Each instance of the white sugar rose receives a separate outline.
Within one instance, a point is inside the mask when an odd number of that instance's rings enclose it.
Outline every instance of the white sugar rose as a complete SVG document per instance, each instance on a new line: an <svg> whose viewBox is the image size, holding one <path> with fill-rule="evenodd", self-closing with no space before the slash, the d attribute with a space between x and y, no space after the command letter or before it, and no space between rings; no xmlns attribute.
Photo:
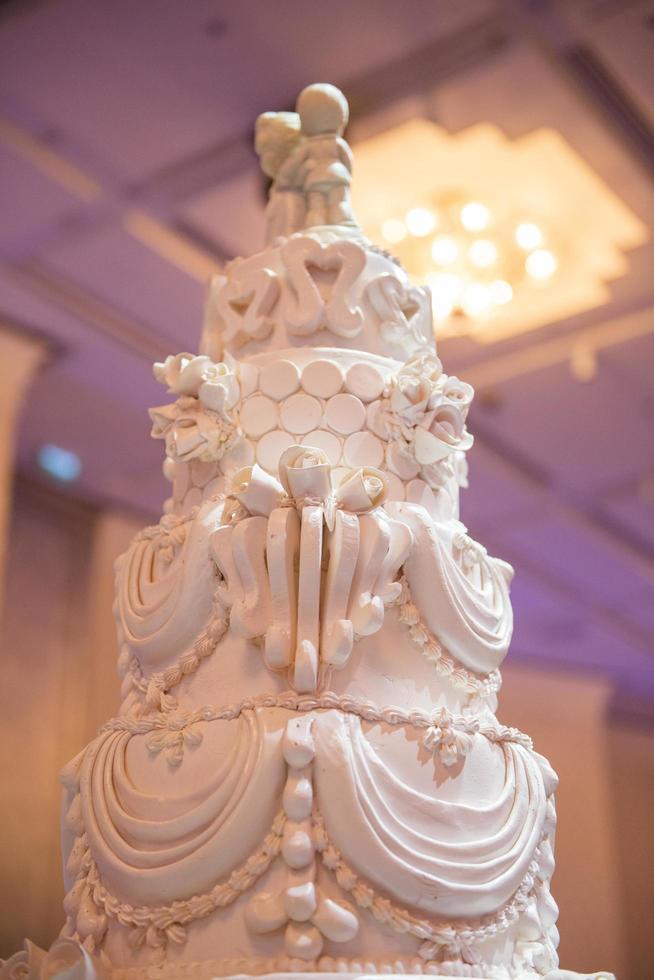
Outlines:
<svg viewBox="0 0 654 980"><path fill-rule="evenodd" d="M169 393L190 396L197 396L198 390L204 379L204 373L213 362L206 356L196 356L187 352L183 352L176 355L171 355L163 362L155 363L153 370L154 376L159 382L167 385Z"/></svg>
<svg viewBox="0 0 654 980"><path fill-rule="evenodd" d="M284 489L278 480L255 463L253 466L244 468L235 473L232 479L231 496L235 497L250 515L261 516L269 516L284 496Z"/></svg>
<svg viewBox="0 0 654 980"><path fill-rule="evenodd" d="M177 461L186 462L196 458L206 462L216 461L221 458L234 442L239 434L234 424L201 410L196 399L189 397L182 397L174 404L151 409L149 413L153 423L151 434L155 438L165 438L167 456Z"/></svg>
<svg viewBox="0 0 654 980"><path fill-rule="evenodd" d="M225 414L237 404L240 394L239 382L234 372L223 362L210 362L203 375L204 381L199 388L198 394L201 404L206 408L221 414Z"/></svg>
<svg viewBox="0 0 654 980"><path fill-rule="evenodd" d="M345 475L335 492L337 505L348 512L356 514L366 513L382 504L386 498L388 489L387 482L382 472L372 467L361 467Z"/></svg>
<svg viewBox="0 0 654 980"><path fill-rule="evenodd" d="M295 445L285 450L279 461L279 478L284 488L289 496L299 501L307 499L322 501L328 498L331 493L331 467L326 455L321 450Z"/></svg>
<svg viewBox="0 0 654 980"><path fill-rule="evenodd" d="M462 412L464 420L474 395L474 390L471 385L461 381L458 378L450 376L445 379L442 390L443 397L449 402L458 406Z"/></svg>
<svg viewBox="0 0 654 980"><path fill-rule="evenodd" d="M412 377L428 381L434 386L442 376L442 365L439 358L435 354L427 353L418 355L412 358L405 363L398 373L398 377Z"/></svg>
<svg viewBox="0 0 654 980"><path fill-rule="evenodd" d="M390 395L390 407L401 422L407 425L414 425L419 423L426 412L432 407L432 403L442 371L441 363L435 355L423 354L408 361L400 370L396 376L394 385Z"/></svg>
<svg viewBox="0 0 654 980"><path fill-rule="evenodd" d="M153 369L155 377L159 382L167 385L169 393L183 396L198 397L206 408L223 414L237 403L239 396L239 384L234 371L226 364L222 362L216 363L204 354L196 356L186 352L170 356L163 362L156 363Z"/></svg>
<svg viewBox="0 0 654 980"><path fill-rule="evenodd" d="M456 450L468 450L472 444L473 438L466 430L462 413L452 404L442 403L428 415L428 427L418 426L414 434L414 450L416 461L422 465L427 465L437 462Z"/></svg>

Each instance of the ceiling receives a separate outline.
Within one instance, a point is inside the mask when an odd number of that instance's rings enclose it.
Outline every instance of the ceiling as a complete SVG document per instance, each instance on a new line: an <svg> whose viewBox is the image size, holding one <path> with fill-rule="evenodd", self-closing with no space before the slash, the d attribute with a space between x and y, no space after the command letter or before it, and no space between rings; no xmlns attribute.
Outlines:
<svg viewBox="0 0 654 980"><path fill-rule="evenodd" d="M20 426L17 462L22 473L40 479L34 463L37 447L50 441L74 450L83 460L82 476L71 492L87 500L157 513L166 492L159 446L148 439L147 407L163 400L151 375L152 360L197 345L206 276L229 257L261 247L264 188L251 147L253 119L263 110L291 108L298 91L309 82L328 79L343 88L351 101L351 144L420 115L453 133L487 122L512 139L546 126L555 129L651 230L654 226L654 136L653 3L604 0L496 2L489 0L332 0L329 5L292 0L229 2L161 0L27 0L0 4L0 320L48 339L53 354L28 394ZM469 423L477 438L461 510L473 534L516 566L514 658L612 674L616 681L616 710L654 712L654 397L650 380L654 361L654 246L650 242L628 253L628 273L610 284L607 303L591 311L494 344L482 345L469 338L447 339L439 348L447 370L472 382L478 390ZM570 361L581 343L596 351L597 375L586 385L575 379Z"/></svg>

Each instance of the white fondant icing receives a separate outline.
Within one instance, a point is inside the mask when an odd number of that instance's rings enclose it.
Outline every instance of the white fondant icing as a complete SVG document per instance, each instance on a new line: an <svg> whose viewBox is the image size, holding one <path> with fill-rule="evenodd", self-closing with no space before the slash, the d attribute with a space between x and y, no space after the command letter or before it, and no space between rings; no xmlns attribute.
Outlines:
<svg viewBox="0 0 654 980"><path fill-rule="evenodd" d="M303 91L295 113L266 114L257 122L257 149L273 186L267 217L270 246L256 256L235 260L210 285L200 355L182 352L155 366L155 374L177 401L151 411L154 437L164 438L174 497L159 525L142 531L116 566L116 606L123 702L119 712L64 770L65 937L46 954L32 946L0 967L0 979L53 976L58 961L84 979L145 980L280 972L282 977L423 973L500 980L564 979L557 967L556 907L548 890L553 864L555 775L524 734L499 724L494 713L512 625L508 588L513 570L471 539L458 519L458 489L466 484L465 452L473 442L464 425L473 389L444 373L433 344L428 291L411 285L402 268L364 240L349 209L350 152L341 136L348 108L339 91L321 84Z"/></svg>

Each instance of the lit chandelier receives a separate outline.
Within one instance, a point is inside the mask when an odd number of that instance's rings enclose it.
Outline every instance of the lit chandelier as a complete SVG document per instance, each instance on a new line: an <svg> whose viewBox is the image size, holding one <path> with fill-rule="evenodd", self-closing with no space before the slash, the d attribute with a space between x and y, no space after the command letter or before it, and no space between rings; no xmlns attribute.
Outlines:
<svg viewBox="0 0 654 980"><path fill-rule="evenodd" d="M551 231L528 215L502 214L501 209L493 209L490 204L467 199L462 195L452 194L426 205L413 207L401 218L395 216L386 218L378 229L380 237L420 281L425 281L432 288L434 315L439 327L454 332L463 317L482 321L490 318L513 300L516 293L535 290L555 277L559 264Z"/></svg>
<svg viewBox="0 0 654 980"><path fill-rule="evenodd" d="M628 251L648 241L648 228L555 130L542 128L510 140L495 126L485 123L451 134L428 119L414 118L359 141L353 187L353 208L366 234L398 257L414 281L430 284L439 338L463 333L486 345L597 307L611 300L610 283L628 272Z"/></svg>

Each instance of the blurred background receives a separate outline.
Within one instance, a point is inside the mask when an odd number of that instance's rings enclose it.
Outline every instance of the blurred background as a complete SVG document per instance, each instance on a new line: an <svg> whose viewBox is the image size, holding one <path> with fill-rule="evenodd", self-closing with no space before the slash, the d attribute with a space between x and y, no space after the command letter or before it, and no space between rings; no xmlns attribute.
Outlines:
<svg viewBox="0 0 654 980"><path fill-rule="evenodd" d="M217 0L4 0L0 5L0 571L4 604L1 669L0 956L18 949L25 935L47 947L61 924L57 771L114 711L118 695L111 602L113 561L142 523L156 521L167 492L160 446L148 439L147 408L166 400L150 371L153 360L197 346L207 277L232 257L261 247L265 190L252 149L253 120L264 109L290 109L305 83L331 80L350 98L356 211L367 232L433 287L439 350L447 371L473 383L477 392L468 423L476 438L461 515L474 537L515 565L515 635L501 702L502 720L528 730L561 775L555 895L561 907L561 961L568 969L612 969L624 980L654 976L651 917L654 900L654 388L654 191L654 4L624 0L366 0L221 2Z"/></svg>

